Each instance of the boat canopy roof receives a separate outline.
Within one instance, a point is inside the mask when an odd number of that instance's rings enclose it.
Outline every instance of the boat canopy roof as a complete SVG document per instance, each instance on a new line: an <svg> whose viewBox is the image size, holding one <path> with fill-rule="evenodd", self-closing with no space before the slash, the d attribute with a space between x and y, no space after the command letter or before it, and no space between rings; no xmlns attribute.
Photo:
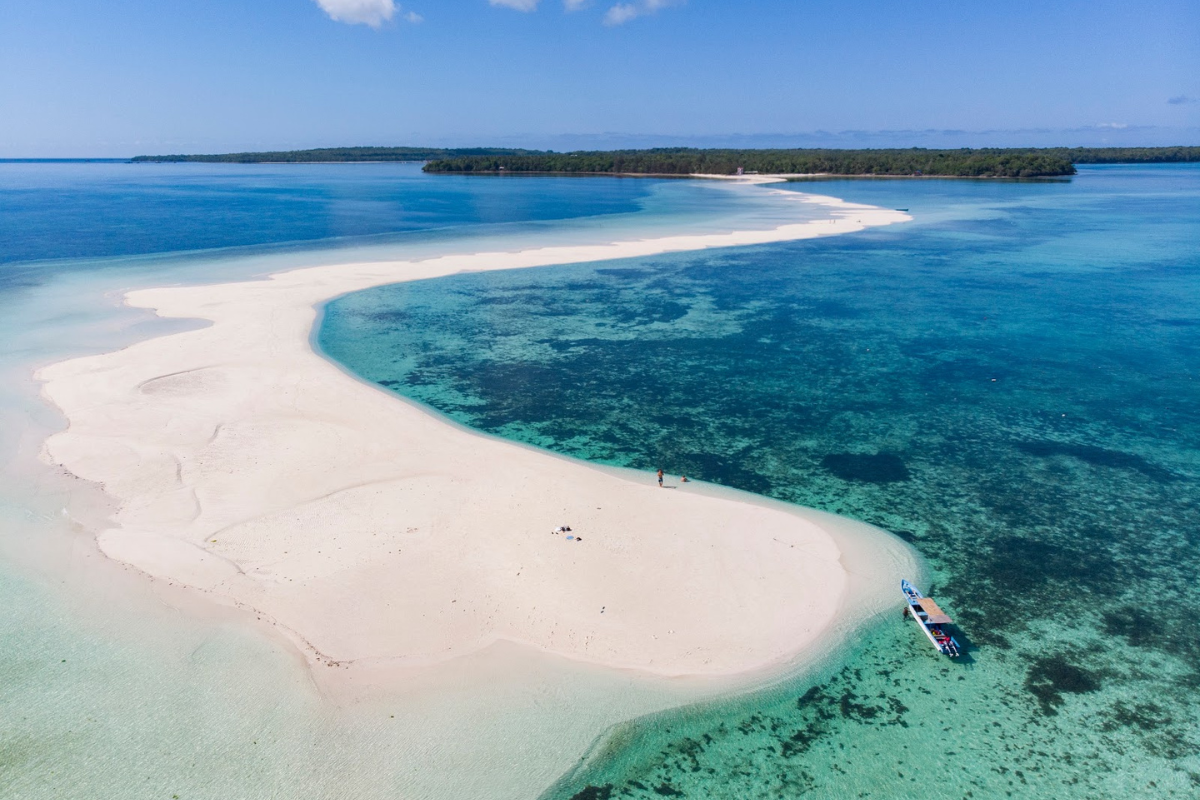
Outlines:
<svg viewBox="0 0 1200 800"><path fill-rule="evenodd" d="M923 597L919 601L922 610L926 612L927 616L926 622L933 624L952 624L951 618L942 611L931 598Z"/></svg>

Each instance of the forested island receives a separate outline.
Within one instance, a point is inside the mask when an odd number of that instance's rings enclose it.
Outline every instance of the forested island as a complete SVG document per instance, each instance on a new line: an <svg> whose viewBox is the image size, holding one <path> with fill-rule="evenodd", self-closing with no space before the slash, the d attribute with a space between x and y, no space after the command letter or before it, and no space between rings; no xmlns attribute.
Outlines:
<svg viewBox="0 0 1200 800"><path fill-rule="evenodd" d="M1179 147L921 149L725 149L661 148L634 150L558 152L499 148L468 148L358 147L204 155L137 156L133 162L286 163L410 161L426 162L424 171L434 173L483 174L533 173L640 175L738 174L739 169L747 173L812 175L1001 178L1048 178L1074 175L1076 164L1123 163L1175 163L1200 161L1200 147Z"/></svg>
<svg viewBox="0 0 1200 800"><path fill-rule="evenodd" d="M1070 159L1037 151L889 149L869 150L798 150L664 149L527 154L518 156L462 156L431 161L425 168L427 172L481 173L516 172L679 175L700 174L733 175L740 169L748 173L910 176L1000 177L1030 177L1069 176L1076 172Z"/></svg>
<svg viewBox="0 0 1200 800"><path fill-rule="evenodd" d="M850 150L830 149L770 149L756 150L669 148L642 150L533 153L511 156L463 156L433 160L424 169L429 172L476 173L516 172L685 175L692 174L736 174L739 169L749 172L784 174L1030 178L1075 175L1075 164L1140 162L1145 163L1200 161L1200 147L1170 147L1164 148L1004 148L935 150L918 148Z"/></svg>
<svg viewBox="0 0 1200 800"><path fill-rule="evenodd" d="M1162 147L1052 148L1045 151L1064 155L1077 164L1130 163L1191 163L1200 162L1200 147L1194 146Z"/></svg>

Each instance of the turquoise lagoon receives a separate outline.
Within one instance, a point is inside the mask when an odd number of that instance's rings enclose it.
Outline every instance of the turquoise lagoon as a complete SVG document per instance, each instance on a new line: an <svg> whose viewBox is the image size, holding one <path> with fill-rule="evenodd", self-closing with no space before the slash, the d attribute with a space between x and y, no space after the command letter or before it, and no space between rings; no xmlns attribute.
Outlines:
<svg viewBox="0 0 1200 800"><path fill-rule="evenodd" d="M937 659L899 618L881 621L835 663L762 692L632 721L600 736L585 761L546 792L547 799L638 797L1188 797L1200 792L1200 524L1196 369L1200 364L1200 169L1091 167L1070 183L839 181L787 186L912 211L915 223L835 239L538 270L460 276L357 293L329 304L317 340L325 352L362 376L480 430L608 464L679 473L863 519L903 535L930 561L938 594L959 620L970 655L960 664ZM415 791L388 715L373 707L334 708L320 698L286 644L265 639L231 615L187 614L99 556L60 513L72 496L88 490L35 465L37 443L62 421L39 400L28 374L38 364L115 347L179 327L118 306L118 288L239 278L298 265L775 224L805 211L768 193L689 181L427 177L411 166L0 164L0 367L6 379L0 398L0 603L0 797L403 797Z"/></svg>
<svg viewBox="0 0 1200 800"><path fill-rule="evenodd" d="M67 514L67 506L99 524L106 508L95 489L39 463L40 443L65 423L40 397L31 376L38 366L81 354L110 351L144 338L190 327L187 321L163 321L119 304L124 290L145 286L234 280L300 266L587 242L675 233L770 226L821 210L718 184L674 180L498 179L424 176L417 165L157 165L0 162L0 534L0 798L451 797L525 797L552 782L563 754L555 754L553 770L525 738L507 734L531 723L521 704L533 696L543 739L590 736L604 728L577 707L554 711L568 695L599 709L620 679L573 680L568 692L559 691L564 671L551 664L519 685L489 684L488 720L452 738L457 749L474 748L461 770L442 772L414 767L431 747L442 752L449 720L480 713L477 696L451 689L437 708L388 695L373 702L348 703L324 697L291 646L247 625L247 619L149 582L100 556L89 533ZM412 731L432 714L439 731ZM529 758L504 764L516 748L529 750ZM487 747L503 735L510 748Z"/></svg>
<svg viewBox="0 0 1200 800"><path fill-rule="evenodd" d="M547 792L546 798L977 798L1196 797L1200 789L1200 168L1087 168L1071 182L847 181L792 185L857 201L911 209L916 223L831 239L540 270L472 275L381 288L341 298L327 307L319 345L356 373L471 427L593 461L690 476L873 522L907 539L930 561L936 594L959 622L969 654L957 663L938 657L899 612L867 633L841 664L766 692L634 721L602 737L584 764Z"/></svg>
<svg viewBox="0 0 1200 800"><path fill-rule="evenodd" d="M777 201L683 181L483 180L427 178L416 165L246 167L72 163L0 163L0 574L0 798L33 798L424 797L435 776L413 778L411 741L395 733L401 710L393 701L347 707L323 699L291 647L252 629L236 614L198 606L100 557L89 535L66 516L66 506L103 509L95 490L43 466L36 458L43 438L63 425L61 417L42 401L30 376L38 366L80 354L110 351L144 338L188 327L186 322L158 320L120 305L122 291L142 286L234 280L297 266L562 242L716 225L737 228L780 211ZM486 774L486 753L474 765Z"/></svg>

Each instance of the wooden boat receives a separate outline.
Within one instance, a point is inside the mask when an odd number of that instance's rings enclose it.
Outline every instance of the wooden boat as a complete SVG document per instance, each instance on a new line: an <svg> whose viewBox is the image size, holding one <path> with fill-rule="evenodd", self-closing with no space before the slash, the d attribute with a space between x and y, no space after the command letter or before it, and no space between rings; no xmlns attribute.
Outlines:
<svg viewBox="0 0 1200 800"><path fill-rule="evenodd" d="M911 616L940 653L952 657L958 657L960 653L958 642L949 634L947 626L952 624L951 618L942 611L931 598L924 597L908 580L902 580L901 585L902 591L908 604L904 614Z"/></svg>

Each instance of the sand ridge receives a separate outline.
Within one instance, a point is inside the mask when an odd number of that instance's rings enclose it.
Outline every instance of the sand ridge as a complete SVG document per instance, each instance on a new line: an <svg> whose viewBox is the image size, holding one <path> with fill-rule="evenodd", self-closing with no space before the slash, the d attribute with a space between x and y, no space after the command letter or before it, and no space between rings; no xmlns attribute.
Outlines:
<svg viewBox="0 0 1200 800"><path fill-rule="evenodd" d="M472 271L543 266L834 235L909 219L899 212L787 191L787 201L824 204L831 218L749 231L289 270L258 281L131 291L125 301L163 316L207 320L209 326L144 341L118 352L64 361L38 371L45 395L65 413L70 427L46 441L46 459L102 486L120 505L110 527L98 533L100 549L116 560L264 615L292 636L315 663L437 664L505 640L590 663L665 676L714 676L755 671L821 645L821 635L844 611L850 577L827 525L787 510L693 491L659 489L648 474L644 482L458 428L348 375L313 351L309 341L319 305L339 295L379 285ZM568 523L576 540L551 531Z"/></svg>

